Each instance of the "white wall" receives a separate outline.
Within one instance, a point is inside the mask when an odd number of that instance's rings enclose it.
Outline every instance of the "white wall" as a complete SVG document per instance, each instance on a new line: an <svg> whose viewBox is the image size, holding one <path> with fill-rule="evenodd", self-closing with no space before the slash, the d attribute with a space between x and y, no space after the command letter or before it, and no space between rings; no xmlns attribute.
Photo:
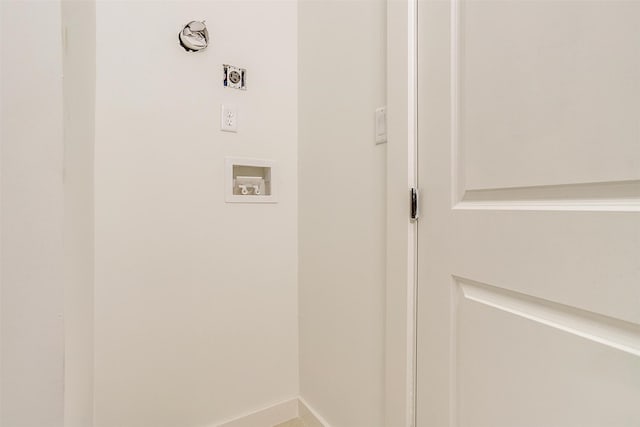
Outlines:
<svg viewBox="0 0 640 427"><path fill-rule="evenodd" d="M1 196L2 200L1 243L1 386L0 425L7 427L57 427L63 425L63 365L64 359L63 290L64 283L62 223L63 219L63 202L62 63L59 2L1 1L0 5L2 18L1 81L2 110L1 115Z"/></svg>
<svg viewBox="0 0 640 427"><path fill-rule="evenodd" d="M95 177L95 421L96 427L173 427L206 426L298 395L297 266L297 193L296 2L229 2L102 2L97 3L97 67ZM228 155L275 159L280 166L280 204L224 204L224 157ZM187 53L177 45L177 32L191 19L206 19L211 34L211 46L202 53ZM248 90L244 92L222 88L223 62L248 68ZM239 134L219 132L220 102L236 103L239 107Z"/></svg>
<svg viewBox="0 0 640 427"><path fill-rule="evenodd" d="M374 427L384 425L384 315L385 273L386 145L375 146L374 133L374 109L385 104L386 5L384 0L350 1L301 1L299 8L299 230L300 266L299 283L301 396L334 427Z"/></svg>
<svg viewBox="0 0 640 427"><path fill-rule="evenodd" d="M94 16L93 3L67 2L61 7L68 38L63 56L59 2L2 2L2 246L0 315L2 336L0 425L58 427L65 420L66 426L104 426L209 426L300 394L335 427L383 426L385 201L386 146L374 145L373 110L385 102L385 5L383 0L302 2L299 8L294 1L178 2L99 2ZM224 156L262 157L278 161L281 179L279 205L224 204ZM206 19L213 39L209 50L196 54L184 52L177 44L177 31L190 19ZM222 62L249 68L249 91L241 92L221 88ZM240 133L232 134L218 132L221 101L239 105ZM27 21L41 30L28 33L36 50L8 44ZM96 69L95 153L93 149L93 74ZM92 216L95 197L95 272ZM300 144L297 148L298 100L300 104ZM300 294L298 298L298 243L300 247ZM63 184L63 94L65 117ZM63 57L66 77L63 91L61 77ZM95 157L95 195L92 178Z"/></svg>
<svg viewBox="0 0 640 427"><path fill-rule="evenodd" d="M62 9L64 92L64 123L65 185L64 190L65 290L65 427L90 427L93 422L93 267L94 260L93 239L93 179L95 115L95 1L63 0Z"/></svg>

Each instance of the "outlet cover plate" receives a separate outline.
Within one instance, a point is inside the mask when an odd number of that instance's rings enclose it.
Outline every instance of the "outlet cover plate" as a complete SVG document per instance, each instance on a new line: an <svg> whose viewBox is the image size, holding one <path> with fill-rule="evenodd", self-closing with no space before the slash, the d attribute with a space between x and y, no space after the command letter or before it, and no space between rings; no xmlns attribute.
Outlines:
<svg viewBox="0 0 640 427"><path fill-rule="evenodd" d="M223 104L221 106L221 130L227 132L237 132L238 123L237 108L235 105Z"/></svg>

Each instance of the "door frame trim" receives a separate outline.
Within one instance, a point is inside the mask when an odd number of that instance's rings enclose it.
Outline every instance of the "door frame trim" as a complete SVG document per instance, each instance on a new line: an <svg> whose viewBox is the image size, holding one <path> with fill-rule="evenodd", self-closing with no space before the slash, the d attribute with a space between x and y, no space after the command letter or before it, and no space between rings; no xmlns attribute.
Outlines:
<svg viewBox="0 0 640 427"><path fill-rule="evenodd" d="M409 188L418 187L417 174L417 16L418 0L387 0L387 112L388 116L387 173L387 257L386 298L385 369L385 426L412 427L416 426L416 353L417 263L417 222L410 222Z"/></svg>

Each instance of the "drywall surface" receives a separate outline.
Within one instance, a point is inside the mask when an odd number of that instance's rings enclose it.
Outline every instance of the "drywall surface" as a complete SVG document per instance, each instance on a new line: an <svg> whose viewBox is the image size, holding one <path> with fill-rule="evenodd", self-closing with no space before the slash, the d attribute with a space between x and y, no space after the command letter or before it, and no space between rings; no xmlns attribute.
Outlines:
<svg viewBox="0 0 640 427"><path fill-rule="evenodd" d="M64 138L65 167L64 192L65 297L65 427L91 427L93 422L93 279L94 247L93 236L93 180L95 113L95 2L90 0L63 0L62 5L63 56Z"/></svg>
<svg viewBox="0 0 640 427"><path fill-rule="evenodd" d="M174 427L211 426L298 395L297 264L297 56L296 33L297 5L294 1L173 2L101 1L96 4L97 43L95 181L95 422L96 427ZM277 161L280 179L279 204L228 204L224 202L225 156L263 158ZM190 54L178 46L178 33L185 23L205 19L212 39L208 50ZM222 87L222 65L226 63L248 68L247 92ZM238 133L220 133L220 103L230 103L238 106Z"/></svg>
<svg viewBox="0 0 640 427"><path fill-rule="evenodd" d="M301 1L299 5L299 253L300 369L301 396L333 427L374 427L384 425L384 336L386 168L386 145L375 145L374 126L374 109L385 104L386 5L383 0L361 1Z"/></svg>
<svg viewBox="0 0 640 427"><path fill-rule="evenodd" d="M1 392L0 425L8 427L58 427L63 425L64 328L63 321L63 203L62 57L61 48L60 3L56 1L39 2L1 1L0 5L2 42L1 55L1 199L1 301L0 386Z"/></svg>

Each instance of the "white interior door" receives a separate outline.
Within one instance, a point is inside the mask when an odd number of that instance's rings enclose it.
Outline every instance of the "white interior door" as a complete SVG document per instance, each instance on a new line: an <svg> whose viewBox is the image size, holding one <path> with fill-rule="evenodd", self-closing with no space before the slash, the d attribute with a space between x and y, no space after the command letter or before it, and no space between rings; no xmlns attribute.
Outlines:
<svg viewBox="0 0 640 427"><path fill-rule="evenodd" d="M417 427L501 427L640 426L640 1L463 0L458 2L424 0L418 4L418 159L423 212L418 231Z"/></svg>

